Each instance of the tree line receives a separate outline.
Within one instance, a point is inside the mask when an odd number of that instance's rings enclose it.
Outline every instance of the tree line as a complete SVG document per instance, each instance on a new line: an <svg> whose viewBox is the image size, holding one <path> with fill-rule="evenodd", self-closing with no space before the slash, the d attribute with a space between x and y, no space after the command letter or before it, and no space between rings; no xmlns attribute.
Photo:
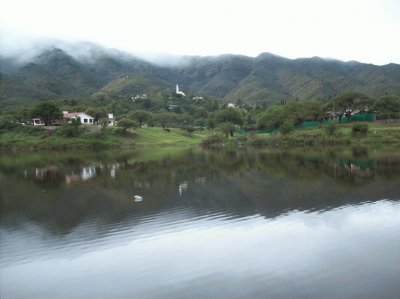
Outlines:
<svg viewBox="0 0 400 299"><path fill-rule="evenodd" d="M215 98L201 98L201 100L195 100L172 94L168 96L145 96L134 99L112 100L107 104L96 102L86 102L73 99L68 99L61 102L52 102L44 101L32 107L21 107L8 111L2 111L0 117L1 124L22 122L27 119L39 116L48 126L54 119L62 119L62 110L84 112L92 116L99 125L105 125L108 113L112 112L118 121L118 125L124 133L131 128L140 128L144 126L158 126L166 130L172 127L178 127L191 131L205 128L218 129L228 136L232 136L237 128L245 130L270 129L280 129L300 124L306 121L321 121L329 116L333 116L340 120L344 117L348 116L355 112L362 113L376 113L378 118L385 119L400 118L400 95L388 95L376 100L358 92L346 92L328 101L317 100L283 101L273 105L252 106L239 100L236 108L228 108L227 104Z"/></svg>

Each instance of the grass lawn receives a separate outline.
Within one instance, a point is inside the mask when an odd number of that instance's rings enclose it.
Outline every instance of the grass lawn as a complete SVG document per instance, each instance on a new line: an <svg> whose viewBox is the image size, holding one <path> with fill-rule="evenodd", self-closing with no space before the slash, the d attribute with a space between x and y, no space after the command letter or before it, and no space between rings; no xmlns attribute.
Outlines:
<svg viewBox="0 0 400 299"><path fill-rule="evenodd" d="M77 137L66 137L56 132L52 132L38 128L22 127L15 130L0 132L0 149L12 150L16 151L45 149L58 150L81 150L123 148L154 146L171 147L177 146L182 147L191 147L199 145L204 137L210 136L213 132L209 130L198 131L191 133L181 129L173 128L167 131L157 127L129 130L124 134L116 133L115 128L110 128L104 133L100 129L88 128ZM297 129L285 135L278 132L266 134L252 134L242 135L236 134L234 138L222 142L227 145L243 144L243 139L246 144L260 147L267 146L280 148L313 147L341 145L370 145L376 147L384 147L388 145L398 147L400 146L400 124L368 123L369 130L365 135L352 135L352 124L338 124L337 129L333 134L329 135L326 130L325 126L320 127Z"/></svg>
<svg viewBox="0 0 400 299"><path fill-rule="evenodd" d="M143 146L148 145L192 145L199 144L202 138L199 133L187 133L186 131L179 129L171 128L169 133L161 128L142 128L134 131L134 139L135 145Z"/></svg>
<svg viewBox="0 0 400 299"><path fill-rule="evenodd" d="M255 135L247 135L248 143L260 147L266 146L282 148L311 147L342 145L365 145L377 147L383 147L389 145L399 147L400 145L400 124L367 123L369 129L367 134L359 134L353 135L352 129L353 123L348 124L336 124L336 131L330 135L326 130L326 126L307 128L295 129L288 134L282 134L278 131L273 133L267 133Z"/></svg>

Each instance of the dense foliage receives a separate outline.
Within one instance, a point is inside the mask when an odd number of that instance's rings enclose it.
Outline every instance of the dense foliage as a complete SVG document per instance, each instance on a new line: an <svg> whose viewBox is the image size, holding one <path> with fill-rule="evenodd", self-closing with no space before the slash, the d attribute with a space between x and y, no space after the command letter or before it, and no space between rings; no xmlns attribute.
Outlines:
<svg viewBox="0 0 400 299"><path fill-rule="evenodd" d="M190 133L196 130L210 129L231 138L239 131L249 131L264 130L268 132L278 131L285 135L307 122L313 123L313 126L321 124L326 120L336 117L340 123L343 118L356 113L376 113L379 118L390 120L394 118L400 118L400 97L396 95L388 95L379 99L373 99L363 94L355 92L346 92L329 101L317 100L289 101L282 100L280 104L266 106L252 105L243 101L238 101L239 105L232 107L213 97L180 96L173 93L166 94L144 95L140 96L134 100L123 98L106 101L95 99L84 99L74 98L52 101L43 101L33 106L19 106L12 109L4 109L0 111L0 132L16 130L21 123L25 123L34 117L40 117L49 126L54 120L63 118L61 111L77 111L84 112L94 117L97 124L103 128L98 134L106 131L108 114L112 113L117 121L118 129L114 132L126 134L129 129L139 129L143 127L161 127L167 132L172 128L180 128ZM85 131L76 124L67 124L60 121L61 126L57 129L60 136L69 137L79 137ZM336 128L334 124L326 126L325 131L330 137L336 134ZM361 131L354 132L359 135ZM47 130L50 134L53 130Z"/></svg>
<svg viewBox="0 0 400 299"><path fill-rule="evenodd" d="M37 105L32 109L31 113L31 117L34 118L41 118L45 125L50 125L54 120L58 120L62 118L62 114L60 110L55 104L48 102L44 102Z"/></svg>

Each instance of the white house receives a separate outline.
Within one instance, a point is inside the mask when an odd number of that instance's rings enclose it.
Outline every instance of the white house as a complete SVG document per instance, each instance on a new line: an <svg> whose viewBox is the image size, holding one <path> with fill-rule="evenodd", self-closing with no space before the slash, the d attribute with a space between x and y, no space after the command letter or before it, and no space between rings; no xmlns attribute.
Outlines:
<svg viewBox="0 0 400 299"><path fill-rule="evenodd" d="M39 118L33 118L31 122L27 123L30 124L32 124L36 126L43 126L46 124Z"/></svg>
<svg viewBox="0 0 400 299"><path fill-rule="evenodd" d="M110 126L114 126L116 125L116 121L113 116L113 113L108 113L107 125Z"/></svg>
<svg viewBox="0 0 400 299"><path fill-rule="evenodd" d="M91 116L87 114L82 112L78 112L68 113L68 111L63 111L63 119L66 121L71 121L71 119L79 120L77 119L79 119L82 124L93 124L94 122L94 118Z"/></svg>

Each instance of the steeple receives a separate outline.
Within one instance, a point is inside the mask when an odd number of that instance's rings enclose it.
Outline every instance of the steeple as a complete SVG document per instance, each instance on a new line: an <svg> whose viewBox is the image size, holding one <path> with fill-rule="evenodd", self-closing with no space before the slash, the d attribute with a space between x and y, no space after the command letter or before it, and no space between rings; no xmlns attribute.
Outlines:
<svg viewBox="0 0 400 299"><path fill-rule="evenodd" d="M179 86L180 85L176 84L176 94L180 95L185 96L185 93L179 90Z"/></svg>

